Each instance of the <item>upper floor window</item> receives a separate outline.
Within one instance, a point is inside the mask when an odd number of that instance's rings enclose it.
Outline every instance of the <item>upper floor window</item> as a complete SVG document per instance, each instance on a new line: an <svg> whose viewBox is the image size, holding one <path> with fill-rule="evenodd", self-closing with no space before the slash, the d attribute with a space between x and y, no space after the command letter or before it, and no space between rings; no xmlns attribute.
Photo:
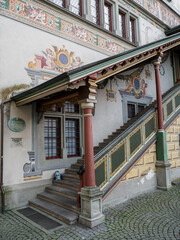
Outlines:
<svg viewBox="0 0 180 240"><path fill-rule="evenodd" d="M82 13L82 6L81 1L83 0L70 0L70 8L73 13L80 16L82 15L81 11Z"/></svg>
<svg viewBox="0 0 180 240"><path fill-rule="evenodd" d="M121 12L119 12L119 17L118 15L119 19L118 18L119 22L119 28L120 36L126 38L126 27L125 18L125 14Z"/></svg>
<svg viewBox="0 0 180 240"><path fill-rule="evenodd" d="M104 5L104 17L105 29L110 30L108 31L112 31L112 24L111 9L111 5L110 5L106 3Z"/></svg>
<svg viewBox="0 0 180 240"><path fill-rule="evenodd" d="M61 7L65 7L65 0L49 0L51 1L57 5Z"/></svg>
<svg viewBox="0 0 180 240"><path fill-rule="evenodd" d="M135 20L134 19L130 17L130 33L129 38L131 42L135 43Z"/></svg>
<svg viewBox="0 0 180 240"><path fill-rule="evenodd" d="M68 113L79 113L79 105L77 104L72 104L68 102L66 102L65 107L65 112Z"/></svg>
<svg viewBox="0 0 180 240"><path fill-rule="evenodd" d="M99 13L99 0L91 0L91 14L93 23L97 24L98 26L99 24L99 19L100 21L99 16L100 18Z"/></svg>

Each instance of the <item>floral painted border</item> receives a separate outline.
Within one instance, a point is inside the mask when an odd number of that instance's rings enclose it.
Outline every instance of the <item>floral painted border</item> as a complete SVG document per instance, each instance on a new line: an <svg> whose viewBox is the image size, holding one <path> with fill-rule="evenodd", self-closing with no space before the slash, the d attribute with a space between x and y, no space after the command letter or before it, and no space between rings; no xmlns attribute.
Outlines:
<svg viewBox="0 0 180 240"><path fill-rule="evenodd" d="M174 14L171 10L159 1L157 0L132 0L141 6L153 15L169 26L172 27L174 27L180 24L180 20L178 16Z"/></svg>
<svg viewBox="0 0 180 240"><path fill-rule="evenodd" d="M45 5L36 3L36 2L29 0L0 0L0 14L2 14L26 23L35 26L39 28L59 35L63 33L65 36L80 40L82 44L85 43L92 47L93 46L104 51L109 52L109 54L117 54L129 50L128 46L126 47L110 39L105 38L102 34L102 36L97 33L93 33L93 31L78 24L74 22L71 22L61 15L54 11L45 7Z"/></svg>

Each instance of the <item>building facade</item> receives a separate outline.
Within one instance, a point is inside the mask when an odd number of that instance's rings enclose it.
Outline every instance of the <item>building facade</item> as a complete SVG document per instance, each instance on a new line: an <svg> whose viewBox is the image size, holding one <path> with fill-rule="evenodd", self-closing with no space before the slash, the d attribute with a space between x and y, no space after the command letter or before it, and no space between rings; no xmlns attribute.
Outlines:
<svg viewBox="0 0 180 240"><path fill-rule="evenodd" d="M1 185L5 191L6 208L12 208L24 206L47 186L52 183L52 179L56 170L62 172L62 182L68 180L70 172L63 176L65 169L71 166L78 169L81 165L79 160L85 158L85 167L86 183L81 182L83 186L94 186L93 175L95 179L95 183L102 191L104 207L117 202L141 192L152 189L157 186L156 180L161 173L158 167L157 161L162 159L166 166L164 172L166 179L162 186L170 187L167 182L178 177L180 173L179 142L180 123L179 112L179 65L180 61L179 44L180 7L178 1L158 0L106 0L80 0L74 1L70 0L36 1L5 0L0 2L1 35L0 46L1 58L0 73L1 79L0 86L2 107L1 112L1 157ZM86 169L88 161L93 161L92 169ZM160 90L163 96L160 103L157 97L161 95L156 89ZM90 126L89 120L92 124L92 133L87 130ZM167 181L169 172L172 177ZM164 111L160 112L160 105ZM88 157L91 152L94 156ZM79 178L74 181L79 183ZM161 136L163 140L158 142ZM81 214L81 220L85 218ZM86 117L91 116L87 121Z"/></svg>

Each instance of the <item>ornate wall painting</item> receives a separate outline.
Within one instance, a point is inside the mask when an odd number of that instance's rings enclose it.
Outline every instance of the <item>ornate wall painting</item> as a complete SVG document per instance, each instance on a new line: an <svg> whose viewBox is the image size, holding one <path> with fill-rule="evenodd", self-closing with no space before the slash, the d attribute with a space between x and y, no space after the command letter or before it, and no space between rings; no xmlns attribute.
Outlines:
<svg viewBox="0 0 180 240"><path fill-rule="evenodd" d="M145 98L146 94L146 89L148 86L148 85L143 78L142 80L138 71L130 75L126 76L125 77L126 83L126 87L123 91L124 94L125 92L129 94L129 95L133 95L134 97L138 99L143 98Z"/></svg>
<svg viewBox="0 0 180 240"><path fill-rule="evenodd" d="M76 41L80 41L80 44L87 46L87 45L92 48L98 49L100 52L107 53L107 55L111 55L117 53L123 52L129 49L129 46L126 44L122 44L110 38L106 38L104 35L99 32L94 32L94 28L92 28L78 24L72 19L66 20L63 15L56 11L51 10L51 9L46 7L44 4L38 3L34 1L28 0L3 0L5 1L0 0L0 12L1 14L12 18L18 21L20 21L29 25L37 27L39 29L52 33L61 37L63 33L63 37L70 39L70 37Z"/></svg>
<svg viewBox="0 0 180 240"><path fill-rule="evenodd" d="M80 57L79 56L75 56L74 52L69 52L65 47L63 44L62 48L57 49L59 48L57 46L53 46L42 51L42 55L35 54L35 58L34 61L29 61L28 66L28 68L25 68L28 74L31 78L32 80L32 76L37 78L38 77L47 80L54 77L54 72L57 72L57 74L62 73L80 66L83 64ZM46 69L47 70L49 71L47 73Z"/></svg>
<svg viewBox="0 0 180 240"><path fill-rule="evenodd" d="M156 17L160 19L163 22L171 27L172 27L176 26L180 24L180 20L178 16L171 11L171 10L158 0L135 0L133 1L137 3L141 6Z"/></svg>
<svg viewBox="0 0 180 240"><path fill-rule="evenodd" d="M147 70L146 68L145 73L146 78L152 80L152 73L148 68Z"/></svg>
<svg viewBox="0 0 180 240"><path fill-rule="evenodd" d="M111 101L112 103L112 101L116 102L116 92L112 90L107 90L106 88L106 91L107 101Z"/></svg>

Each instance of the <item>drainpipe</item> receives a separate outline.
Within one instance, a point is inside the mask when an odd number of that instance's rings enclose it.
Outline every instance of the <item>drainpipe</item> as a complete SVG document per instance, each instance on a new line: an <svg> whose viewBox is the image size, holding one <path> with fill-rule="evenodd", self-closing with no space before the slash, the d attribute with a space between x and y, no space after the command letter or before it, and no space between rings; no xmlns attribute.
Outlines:
<svg viewBox="0 0 180 240"><path fill-rule="evenodd" d="M1 210L2 214L6 213L5 212L5 194L3 184L3 152L4 140L3 142L4 138L3 140L4 130L4 102L2 102L1 105L1 176L0 181L1 197L1 205L2 203Z"/></svg>
<svg viewBox="0 0 180 240"><path fill-rule="evenodd" d="M0 182L1 198L1 204L2 202L1 211L3 215L5 212L5 193L3 185L3 159L4 155L3 151L4 145L4 104L11 101L12 100L8 100L1 103L1 153L0 157L1 155L0 163L1 167L0 176Z"/></svg>

